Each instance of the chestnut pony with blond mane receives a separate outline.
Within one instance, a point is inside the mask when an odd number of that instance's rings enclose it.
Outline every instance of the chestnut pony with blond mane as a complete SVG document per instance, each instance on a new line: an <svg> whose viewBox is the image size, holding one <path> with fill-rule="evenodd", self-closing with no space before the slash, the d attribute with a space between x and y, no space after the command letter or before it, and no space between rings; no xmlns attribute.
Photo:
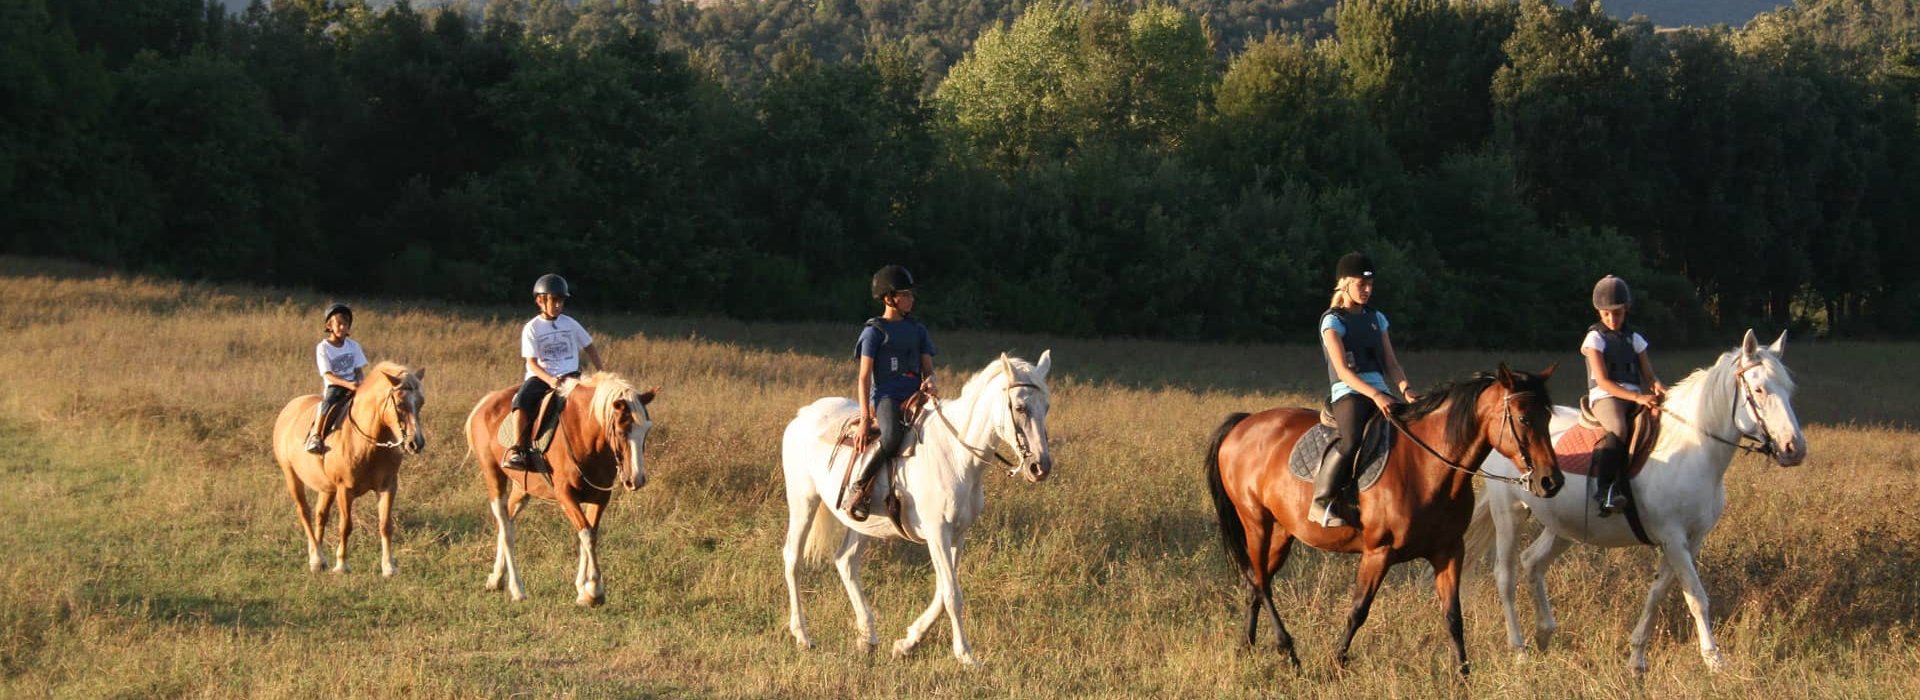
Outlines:
<svg viewBox="0 0 1920 700"><path fill-rule="evenodd" d="M294 398L280 412L274 428L273 448L307 540L309 570L318 572L327 566L320 549L321 535L334 502L339 501L341 512L338 543L333 572L347 573L346 544L352 528L352 500L372 489L379 492L379 530L381 538L381 574L390 577L397 571L391 552L392 510L402 453L419 454L426 444L419 413L426 400L422 385L425 369L414 370L392 362L381 362L371 368L346 408L347 414L326 441L329 450L319 456L305 451L305 442L319 396L312 393ZM305 488L317 491L318 510L310 510Z"/></svg>
<svg viewBox="0 0 1920 700"><path fill-rule="evenodd" d="M579 541L579 560L575 583L577 605L594 606L605 602L596 547L599 522L616 482L633 492L645 484L643 444L653 424L647 408L658 388L642 393L616 374L600 371L573 385L545 460L551 469L551 475L504 470L505 448L497 440L501 422L509 415L516 386L494 391L481 398L466 420L466 436L490 495L490 510L496 525L496 557L485 588L498 591L504 585L513 601L527 598L513 556L514 520L530 496L557 502L575 530Z"/></svg>

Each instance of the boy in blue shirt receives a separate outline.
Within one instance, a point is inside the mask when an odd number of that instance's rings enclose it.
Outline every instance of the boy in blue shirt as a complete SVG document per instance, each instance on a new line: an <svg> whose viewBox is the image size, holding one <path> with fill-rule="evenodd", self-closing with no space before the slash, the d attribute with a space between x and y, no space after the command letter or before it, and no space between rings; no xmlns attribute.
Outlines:
<svg viewBox="0 0 1920 700"><path fill-rule="evenodd" d="M856 521L864 521L873 480L881 468L898 454L909 427L902 422L901 405L917 391L934 394L933 357L936 351L926 327L910 316L916 300L913 277L904 267L889 264L874 275L872 283L873 296L884 305L883 315L867 321L857 342L859 365L856 390L857 401L862 398L861 426L878 425L880 434L876 451L860 473L848 507L849 517Z"/></svg>

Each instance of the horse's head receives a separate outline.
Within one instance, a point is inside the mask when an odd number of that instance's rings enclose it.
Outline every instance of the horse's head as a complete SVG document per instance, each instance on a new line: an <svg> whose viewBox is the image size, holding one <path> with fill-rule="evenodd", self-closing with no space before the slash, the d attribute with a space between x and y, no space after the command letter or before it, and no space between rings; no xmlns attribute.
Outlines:
<svg viewBox="0 0 1920 700"><path fill-rule="evenodd" d="M1547 381L1557 367L1557 363L1536 374L1512 371L1503 362L1498 368L1490 387L1500 391L1482 391L1477 403L1483 439L1515 464L1522 466L1529 490L1538 498L1551 498L1561 489L1565 480L1558 464L1549 429L1552 415Z"/></svg>
<svg viewBox="0 0 1920 700"><path fill-rule="evenodd" d="M402 366L383 363L373 372L386 381L388 393L382 401L383 408L381 420L398 437L401 447L411 454L419 454L426 448L426 441L420 415L426 401L423 385L425 369L409 369Z"/></svg>
<svg viewBox="0 0 1920 700"><path fill-rule="evenodd" d="M1032 364L1002 354L1000 358L1004 371L996 382L1005 389L1005 403L996 402L994 426L1001 440L1014 447L1019 461L1009 469L1009 475L1020 475L1030 482L1037 483L1049 477L1053 463L1049 449L1047 422L1050 394L1045 382L1050 370L1050 351L1043 351L1038 363Z"/></svg>
<svg viewBox="0 0 1920 700"><path fill-rule="evenodd" d="M623 485L631 492L645 485L647 481L644 465L644 449L645 441L654 424L648 406L657 394L658 387L641 392L623 380L607 373L595 376L595 390L593 398L593 416L604 432L608 446L614 457L616 470Z"/></svg>
<svg viewBox="0 0 1920 700"><path fill-rule="evenodd" d="M1759 441L1763 449L1778 465L1791 467L1801 464L1807 456L1807 445L1791 401L1795 384L1783 362L1785 331L1771 345L1761 346L1750 328L1745 335L1734 365L1738 396L1734 412L1734 426L1743 435Z"/></svg>

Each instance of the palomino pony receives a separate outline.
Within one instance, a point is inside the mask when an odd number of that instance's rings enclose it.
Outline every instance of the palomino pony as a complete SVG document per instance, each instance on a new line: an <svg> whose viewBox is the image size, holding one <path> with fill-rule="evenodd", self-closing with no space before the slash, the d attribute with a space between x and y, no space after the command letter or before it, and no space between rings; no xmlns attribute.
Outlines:
<svg viewBox="0 0 1920 700"><path fill-rule="evenodd" d="M396 363L384 362L367 369L363 383L345 408L348 413L326 442L329 449L319 456L305 451L305 442L320 396L311 394L294 398L283 408L276 421L272 446L308 542L308 570L317 572L326 567L319 543L332 506L336 499L340 505L339 541L333 572L347 573L346 543L352 528L352 500L372 489L379 492L380 574L392 577L397 571L391 552L392 510L402 452L418 454L427 446L419 414L426 400L422 384L425 369L412 370ZM317 491L318 510L310 510L305 489Z"/></svg>
<svg viewBox="0 0 1920 700"><path fill-rule="evenodd" d="M1271 577L1283 566L1295 540L1324 551L1362 554L1348 623L1334 657L1336 667L1345 668L1351 641L1367 617L1373 599L1392 564L1421 557L1431 562L1461 674L1468 672L1458 591L1463 540L1473 505L1471 479L1489 453L1495 450L1530 465L1523 478L1508 477L1549 498L1563 482L1546 434L1550 403L1546 383L1552 367L1536 375L1510 371L1503 363L1496 372L1439 388L1399 413L1405 439L1395 446L1377 482L1359 495L1361 527L1325 528L1306 519L1313 484L1291 474L1287 462L1296 442L1319 422L1315 410L1281 407L1256 414L1234 413L1220 426L1206 458L1206 474L1226 550L1246 582L1249 593L1246 644L1253 644L1262 607L1271 616L1281 650L1299 667L1293 643L1271 599Z"/></svg>
<svg viewBox="0 0 1920 700"><path fill-rule="evenodd" d="M1710 669L1717 670L1726 664L1709 627L1707 595L1696 570L1696 558L1704 540L1722 515L1726 500L1724 477L1741 439L1749 439L1781 466L1794 466L1806 459L1806 443L1790 400L1795 386L1782 362L1785 334L1763 349L1749 329L1740 346L1722 355L1711 367L1698 370L1672 388L1661 407L1659 437L1643 469L1631 482L1638 516L1650 541L1661 549L1657 574L1631 637L1631 668L1643 672L1647 667L1645 651L1657 605L1678 579L1696 626L1702 656ZM1486 520L1493 524L1495 580L1505 615L1509 643L1517 653L1524 653L1526 643L1516 615L1513 550L1522 506L1544 525L1544 531L1523 554L1536 608L1536 640L1543 650L1558 627L1547 597L1544 574L1553 561L1575 541L1609 548L1641 544L1625 517L1595 518L1583 475L1571 475L1574 480L1565 497L1553 498L1492 484L1476 499L1472 539L1474 552L1486 550ZM1551 423L1555 441L1577 423L1577 410L1559 406ZM1490 474L1515 474L1512 463L1494 458L1483 468Z"/></svg>
<svg viewBox="0 0 1920 700"><path fill-rule="evenodd" d="M615 374L600 371L571 388L551 446L544 455L552 474L504 470L505 448L497 440L501 422L510 414L515 387L497 390L482 397L466 420L466 436L490 495L490 510L496 525L496 557L484 587L498 591L503 584L514 602L527 598L513 557L514 521L529 496L556 501L574 528L579 542L579 559L575 583L578 606L595 606L605 602L596 550L598 524L617 482L631 492L645 485L644 442L653 425L647 408L658 388L643 393Z"/></svg>
<svg viewBox="0 0 1920 700"><path fill-rule="evenodd" d="M892 647L897 656L910 652L944 609L952 626L952 653L964 665L976 663L962 630L962 596L957 579L964 531L984 509L983 474L1001 442L1016 448L1018 463L1007 462L1009 476L1020 475L1033 484L1048 478L1052 465L1047 432L1049 352L1043 352L1037 365L1003 354L971 378L955 399L931 401L920 416L912 451L897 471L901 526L925 540L935 574L936 592L928 608ZM869 652L879 644L873 612L857 580L862 556L870 539L901 536L881 509L863 522L853 522L835 506L848 469L864 463L869 453L850 455L844 460L831 457L840 428L858 414L858 404L847 398L827 397L800 409L783 434L783 461L789 518L783 554L790 609L790 630L801 648L813 647L801 605L797 571L803 547L808 560L821 561L829 550L855 611L855 627ZM892 486L881 480L875 490L884 491Z"/></svg>

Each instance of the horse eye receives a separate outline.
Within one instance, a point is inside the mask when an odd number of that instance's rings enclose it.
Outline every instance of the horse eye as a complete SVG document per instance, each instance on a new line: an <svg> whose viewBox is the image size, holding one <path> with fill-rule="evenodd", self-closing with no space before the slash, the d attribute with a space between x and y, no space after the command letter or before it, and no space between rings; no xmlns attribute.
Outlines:
<svg viewBox="0 0 1920 700"><path fill-rule="evenodd" d="M1015 408L1016 412L1024 415L1029 412L1025 405L1017 405Z"/></svg>

